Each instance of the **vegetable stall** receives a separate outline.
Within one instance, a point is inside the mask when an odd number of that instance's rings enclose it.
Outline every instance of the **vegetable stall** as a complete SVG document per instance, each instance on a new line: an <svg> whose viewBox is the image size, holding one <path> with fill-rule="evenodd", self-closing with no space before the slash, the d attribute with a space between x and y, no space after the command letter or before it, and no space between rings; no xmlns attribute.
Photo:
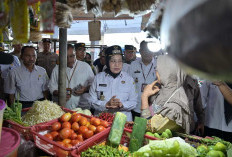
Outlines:
<svg viewBox="0 0 232 157"><path fill-rule="evenodd" d="M33 107L22 112L24 115L20 117L21 104L16 102L12 110L7 106L4 116L5 124L21 133L23 138L33 141L36 147L51 155L58 156L81 156L85 157L108 156L124 156L145 157L149 156L154 157L159 156L173 156L180 157L184 156L188 157L190 156L209 157L213 156L224 157L231 157L232 153L232 144L217 137L208 137L204 138L185 134L180 132L172 131L167 128L162 128L166 131L161 132L151 131L148 125L147 119L136 117L134 122L126 122L126 116L122 113L118 112L114 114L105 112L100 114L98 117L83 114L84 112L77 108L75 111L63 108L49 101L45 100L43 101L36 101L33 105ZM114 117L111 121L102 120L107 116ZM51 107L55 111L51 113ZM38 104L43 104L43 108Z"/></svg>

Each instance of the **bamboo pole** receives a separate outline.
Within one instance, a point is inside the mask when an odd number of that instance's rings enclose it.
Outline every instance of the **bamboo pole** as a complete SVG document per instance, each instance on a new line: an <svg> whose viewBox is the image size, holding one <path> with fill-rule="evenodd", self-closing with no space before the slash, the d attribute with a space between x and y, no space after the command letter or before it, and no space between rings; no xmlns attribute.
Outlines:
<svg viewBox="0 0 232 157"><path fill-rule="evenodd" d="M61 106L65 106L66 102L66 76L67 58L67 29L65 28L59 28L59 69L58 86L58 104Z"/></svg>

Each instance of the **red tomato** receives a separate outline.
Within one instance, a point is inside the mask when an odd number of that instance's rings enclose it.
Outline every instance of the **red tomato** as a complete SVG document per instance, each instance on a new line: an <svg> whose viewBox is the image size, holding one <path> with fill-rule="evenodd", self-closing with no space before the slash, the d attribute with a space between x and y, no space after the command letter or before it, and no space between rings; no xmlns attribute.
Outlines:
<svg viewBox="0 0 232 157"><path fill-rule="evenodd" d="M74 112L73 111L72 116L76 114L78 113Z"/></svg>
<svg viewBox="0 0 232 157"><path fill-rule="evenodd" d="M83 136L80 134L78 134L76 139L81 142L83 142Z"/></svg>
<svg viewBox="0 0 232 157"><path fill-rule="evenodd" d="M71 129L71 123L69 122L63 122L62 124L62 128L67 128Z"/></svg>
<svg viewBox="0 0 232 157"><path fill-rule="evenodd" d="M80 120L82 116L81 115L76 113L77 114L73 114L71 120L73 122L78 122Z"/></svg>
<svg viewBox="0 0 232 157"><path fill-rule="evenodd" d="M85 136L83 137L87 139L93 136L94 132L91 130L86 130L88 131L84 132L83 136Z"/></svg>
<svg viewBox="0 0 232 157"><path fill-rule="evenodd" d="M78 131L79 133L80 134L84 134L87 130L88 132L88 128L85 126L81 126Z"/></svg>
<svg viewBox="0 0 232 157"><path fill-rule="evenodd" d="M93 125L89 125L88 129L93 131L94 133L96 131L96 127Z"/></svg>
<svg viewBox="0 0 232 157"><path fill-rule="evenodd" d="M62 115L60 119L62 122L68 122L71 118L71 113L66 113Z"/></svg>
<svg viewBox="0 0 232 157"><path fill-rule="evenodd" d="M74 146L80 143L80 141L76 140L72 140L70 144L73 146Z"/></svg>
<svg viewBox="0 0 232 157"><path fill-rule="evenodd" d="M72 125L72 129L75 131L78 131L79 127L79 124L76 122L75 121Z"/></svg>
<svg viewBox="0 0 232 157"><path fill-rule="evenodd" d="M65 144L64 147L68 148L72 148L72 145L70 144Z"/></svg>
<svg viewBox="0 0 232 157"><path fill-rule="evenodd" d="M75 140L77 138L77 134L76 133L72 133L70 138L71 140Z"/></svg>
<svg viewBox="0 0 232 157"><path fill-rule="evenodd" d="M79 120L79 124L82 126L85 126L86 125L88 121L86 117L81 117L80 122Z"/></svg>
<svg viewBox="0 0 232 157"><path fill-rule="evenodd" d="M52 124L52 131L58 131L61 127L61 123L60 122L56 122Z"/></svg>
<svg viewBox="0 0 232 157"><path fill-rule="evenodd" d="M75 133L73 129L71 129L71 133Z"/></svg>
<svg viewBox="0 0 232 157"><path fill-rule="evenodd" d="M101 121L100 125L101 125L106 128L107 126L108 128L108 124L109 125L107 121Z"/></svg>
<svg viewBox="0 0 232 157"><path fill-rule="evenodd" d="M64 143L60 141L57 141L58 144L64 147Z"/></svg>
<svg viewBox="0 0 232 157"><path fill-rule="evenodd" d="M53 140L56 140L59 135L59 133L57 131L54 131L50 132L50 133L53 138Z"/></svg>
<svg viewBox="0 0 232 157"><path fill-rule="evenodd" d="M71 143L71 139L64 139L62 142L65 144L70 144Z"/></svg>
<svg viewBox="0 0 232 157"><path fill-rule="evenodd" d="M96 132L98 133L106 129L104 127L100 125L101 126L97 126Z"/></svg>
<svg viewBox="0 0 232 157"><path fill-rule="evenodd" d="M94 122L96 118L94 117L93 117L90 119L90 123L93 124L93 120Z"/></svg>
<svg viewBox="0 0 232 157"><path fill-rule="evenodd" d="M71 129L67 128L63 128L60 132L60 136L62 139L66 139L70 137L71 135Z"/></svg>
<svg viewBox="0 0 232 157"><path fill-rule="evenodd" d="M64 140L60 137L60 133L56 139L56 141L61 141Z"/></svg>
<svg viewBox="0 0 232 157"><path fill-rule="evenodd" d="M85 126L87 127L91 124L90 123L88 120L87 123Z"/></svg>
<svg viewBox="0 0 232 157"><path fill-rule="evenodd" d="M69 155L69 151L66 151L60 148L54 150L56 150L56 156L61 157L67 157Z"/></svg>
<svg viewBox="0 0 232 157"><path fill-rule="evenodd" d="M49 133L45 134L44 136L50 140L53 140L53 138L51 134Z"/></svg>
<svg viewBox="0 0 232 157"><path fill-rule="evenodd" d="M101 122L101 120L97 118L94 119L94 121L93 119L91 124L95 126L99 126Z"/></svg>

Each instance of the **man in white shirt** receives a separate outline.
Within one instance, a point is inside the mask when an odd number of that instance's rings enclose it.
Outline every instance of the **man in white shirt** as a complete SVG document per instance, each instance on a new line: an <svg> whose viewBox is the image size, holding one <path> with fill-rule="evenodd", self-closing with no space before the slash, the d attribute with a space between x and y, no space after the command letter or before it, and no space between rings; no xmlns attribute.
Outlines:
<svg viewBox="0 0 232 157"><path fill-rule="evenodd" d="M9 104L10 105L14 102L15 98L15 97L19 96L19 101L23 104L23 108L30 107L31 107L34 101L38 100L42 100L47 98L47 89L48 77L45 69L39 66L36 66L35 64L37 56L36 53L35 48L31 46L24 46L21 51L21 54L22 62L21 66L11 70L5 82L4 89L5 93L9 94L10 101Z"/></svg>
<svg viewBox="0 0 232 157"><path fill-rule="evenodd" d="M20 64L18 57L12 55L4 52L5 51L4 49L4 45L2 42L0 45L0 59L1 57L0 66L0 99L4 99L3 100L7 99L7 95L4 92L4 80L6 80L8 75L10 71L11 70L21 65Z"/></svg>
<svg viewBox="0 0 232 157"><path fill-rule="evenodd" d="M229 110L229 114L231 114L231 106L228 104L230 106L226 106L227 101L224 98L218 86L212 82L208 81L203 81L201 88L200 87L202 99L202 103L205 107L205 135L208 136L217 136L224 139L224 140L232 142L232 121L231 119L227 120L225 115Z"/></svg>
<svg viewBox="0 0 232 157"><path fill-rule="evenodd" d="M142 41L140 44L140 49L141 59L138 59L132 62L129 68L129 73L133 78L135 82L136 88L136 90L138 94L137 100L137 104L136 108L132 111L132 116L134 120L135 115L136 116L140 117L141 109L141 95L145 86L148 84L152 83L155 79L156 81L156 72L155 74L156 66L156 61L154 58L154 53L148 50L147 46L148 42Z"/></svg>
<svg viewBox="0 0 232 157"><path fill-rule="evenodd" d="M79 107L82 107L89 108L85 106L88 105L86 98L87 97L89 88L93 80L94 76L94 75L91 68L87 63L80 61L76 59L76 55L74 49L74 45L73 47L70 43L68 46L67 55L67 59L66 80L66 87L71 89L71 96L67 95L67 101L65 107L71 109L73 109L79 106ZM58 66L56 66L53 71L51 77L49 84L49 88L50 92L53 96L53 100L57 102L58 90Z"/></svg>
<svg viewBox="0 0 232 157"><path fill-rule="evenodd" d="M132 45L125 45L124 50L125 48L124 53L124 59L125 63L129 64L129 65L137 58L133 57L136 55L136 48Z"/></svg>

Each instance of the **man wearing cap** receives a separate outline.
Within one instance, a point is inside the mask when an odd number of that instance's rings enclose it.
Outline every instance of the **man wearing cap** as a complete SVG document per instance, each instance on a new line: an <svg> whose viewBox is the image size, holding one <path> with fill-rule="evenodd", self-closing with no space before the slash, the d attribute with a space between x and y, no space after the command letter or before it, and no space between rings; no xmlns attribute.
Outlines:
<svg viewBox="0 0 232 157"><path fill-rule="evenodd" d="M54 53L51 53L51 40L49 38L45 38L41 41L43 41L43 52L38 53L37 62L36 60L36 65L38 65L44 68L45 68L45 69L47 73L49 78L50 78L52 71L58 62L58 55Z"/></svg>
<svg viewBox="0 0 232 157"><path fill-rule="evenodd" d="M86 53L85 43L77 43L73 46L75 46L76 55L76 59L82 61L84 61Z"/></svg>
<svg viewBox="0 0 232 157"><path fill-rule="evenodd" d="M0 43L0 99L1 99L5 100L7 95L5 94L4 93L4 83L7 78L8 75L10 71L11 70L19 66L20 66L20 62L18 58L18 57L12 55L4 52L5 51L4 48L4 44L2 43Z"/></svg>
<svg viewBox="0 0 232 157"><path fill-rule="evenodd" d="M92 106L95 110L95 116L104 111L112 113L120 112L124 113L127 117L127 121L132 121L131 110L136 107L137 95L133 78L127 73L122 70L123 64L122 51L120 46L116 45L109 47L105 50L106 66L107 67L104 72L102 72L96 75L92 84L89 92L90 96L89 101Z"/></svg>
<svg viewBox="0 0 232 157"><path fill-rule="evenodd" d="M76 54L74 50L74 46L70 44L68 44L67 49L67 58L66 79L66 87L68 92L67 97L67 101L65 105L65 107L70 109L74 109L78 107L85 108L89 109L90 107L87 100L85 99L89 97L88 91L94 77L92 70L88 64L79 60L76 59ZM53 71L49 83L49 88L50 92L53 96L53 101L57 101L58 97L58 66L56 66Z"/></svg>
<svg viewBox="0 0 232 157"><path fill-rule="evenodd" d="M149 51L147 46L148 42L142 41L140 44L140 49L141 59L138 59L131 63L130 67L129 68L129 73L134 79L136 87L136 90L138 94L137 105L136 107L132 112L133 119L136 116L140 116L141 108L141 95L146 85L152 83L156 78L156 72L155 74L156 66L156 61L154 58L154 53L153 53L150 51Z"/></svg>
<svg viewBox="0 0 232 157"><path fill-rule="evenodd" d="M125 49L124 54L125 63L130 64L131 64L132 60L133 62L135 58L134 58L136 50L134 46L132 45L125 45Z"/></svg>
<svg viewBox="0 0 232 157"><path fill-rule="evenodd" d="M103 52L107 49L105 47L99 54L99 58L94 61L93 65L96 66L97 72L98 73L102 72L103 70L104 65L105 67L105 52Z"/></svg>
<svg viewBox="0 0 232 157"><path fill-rule="evenodd" d="M48 86L47 88L48 79L46 71L44 68L35 65L37 55L34 47L30 46L24 46L21 51L21 56L22 62L21 66L14 69L10 71L10 72L6 79L4 89L7 94L9 94L10 101L9 102L9 106L14 103L15 98L20 100L19 101L23 104L23 108L31 107L35 100L43 100L47 98L47 92Z"/></svg>
<svg viewBox="0 0 232 157"><path fill-rule="evenodd" d="M86 59L85 61L86 53L85 43L78 43L74 45L75 47L76 55L76 59L84 62L88 63L92 70L94 74L96 74L96 70L93 64L91 63L93 62L88 62Z"/></svg>

